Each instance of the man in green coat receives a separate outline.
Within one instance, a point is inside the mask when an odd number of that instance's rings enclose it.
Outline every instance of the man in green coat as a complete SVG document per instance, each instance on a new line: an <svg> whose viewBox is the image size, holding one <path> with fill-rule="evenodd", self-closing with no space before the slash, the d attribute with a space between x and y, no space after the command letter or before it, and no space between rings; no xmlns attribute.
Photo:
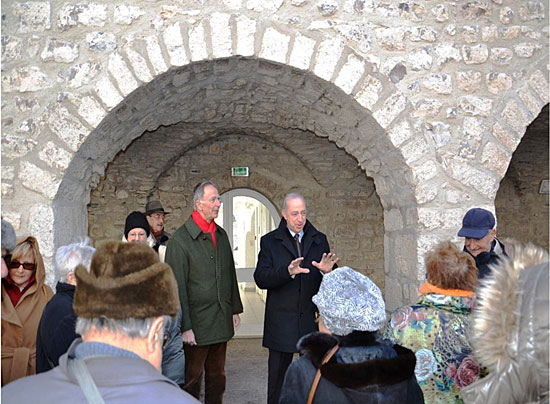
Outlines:
<svg viewBox="0 0 550 404"><path fill-rule="evenodd" d="M174 234L167 244L166 262L171 266L178 284L183 314L181 327L186 361L185 366L186 378L184 389L199 399L203 371L205 375L205 404L221 404L225 386L225 362L227 341L233 337L235 328L240 324L239 313L243 313L243 307L240 299L231 247L226 232L214 222L221 204L220 197L216 186L208 181L196 185L194 192L194 210L190 218Z"/></svg>

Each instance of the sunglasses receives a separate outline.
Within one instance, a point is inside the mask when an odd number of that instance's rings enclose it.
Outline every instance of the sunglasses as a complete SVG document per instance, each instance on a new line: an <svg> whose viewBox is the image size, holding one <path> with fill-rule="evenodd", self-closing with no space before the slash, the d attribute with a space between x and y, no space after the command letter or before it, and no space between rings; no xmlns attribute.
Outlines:
<svg viewBox="0 0 550 404"><path fill-rule="evenodd" d="M11 269L15 269L20 267L21 265L26 270L32 271L35 270L36 264L34 263L22 263L16 260L12 260L8 265L9 268Z"/></svg>

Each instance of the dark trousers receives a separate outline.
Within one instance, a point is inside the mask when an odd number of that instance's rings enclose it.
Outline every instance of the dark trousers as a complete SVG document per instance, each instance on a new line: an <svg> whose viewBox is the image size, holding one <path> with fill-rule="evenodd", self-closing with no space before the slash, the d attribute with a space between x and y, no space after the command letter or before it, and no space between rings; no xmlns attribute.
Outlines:
<svg viewBox="0 0 550 404"><path fill-rule="evenodd" d="M282 352L269 349L268 366L268 383L267 404L278 404L284 379L285 374L293 359L293 353Z"/></svg>
<svg viewBox="0 0 550 404"><path fill-rule="evenodd" d="M200 395L203 370L205 375L205 404L222 404L223 394L225 390L226 381L225 368L226 352L227 342L203 346L193 346L184 344L185 360L185 383L183 389L199 400Z"/></svg>

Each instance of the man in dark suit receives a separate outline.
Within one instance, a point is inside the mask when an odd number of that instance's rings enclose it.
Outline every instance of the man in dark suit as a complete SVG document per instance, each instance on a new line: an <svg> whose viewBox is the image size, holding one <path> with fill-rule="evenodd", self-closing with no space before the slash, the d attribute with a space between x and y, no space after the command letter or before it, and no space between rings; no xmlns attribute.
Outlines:
<svg viewBox="0 0 550 404"><path fill-rule="evenodd" d="M293 358L293 354L297 351L296 344L302 336L317 330L315 319L316 308L311 299L318 291L323 274L331 271L338 260L337 256L331 252L326 236L315 228L306 218L306 204L304 198L295 192L285 196L282 212L283 217L278 228L262 237L257 265L254 275L255 281L260 288L267 289L267 296L264 325L263 346L269 348L268 371L268 404L278 404L285 373Z"/></svg>

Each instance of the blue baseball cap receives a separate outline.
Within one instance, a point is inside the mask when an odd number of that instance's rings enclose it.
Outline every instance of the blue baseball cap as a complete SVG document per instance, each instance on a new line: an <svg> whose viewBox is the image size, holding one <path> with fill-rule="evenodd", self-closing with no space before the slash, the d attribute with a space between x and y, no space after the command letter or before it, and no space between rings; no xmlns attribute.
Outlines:
<svg viewBox="0 0 550 404"><path fill-rule="evenodd" d="M488 210L480 208L471 208L465 215L462 222L462 227L458 233L459 237L475 238L477 239L485 237L490 230L494 228L495 224L495 219L493 214Z"/></svg>

